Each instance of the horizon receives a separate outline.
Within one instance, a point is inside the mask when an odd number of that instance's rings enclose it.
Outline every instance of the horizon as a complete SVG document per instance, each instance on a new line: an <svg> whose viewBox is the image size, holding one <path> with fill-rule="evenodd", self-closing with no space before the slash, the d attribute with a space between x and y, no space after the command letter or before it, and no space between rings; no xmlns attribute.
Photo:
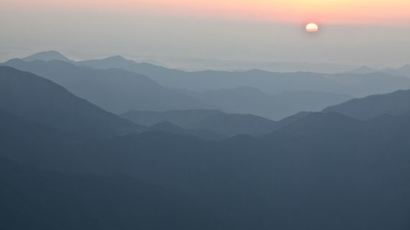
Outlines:
<svg viewBox="0 0 410 230"><path fill-rule="evenodd" d="M396 67L410 64L410 3L403 0L387 1L383 0L373 1L363 0L355 2L298 1L290 3L286 1L255 1L242 0L237 4L231 0L227 0L216 2L199 0L194 3L183 1L145 1L137 0L96 2L92 0L82 1L73 0L60 2L45 0L34 0L29 2L5 0L0 3L0 26L2 33L0 40L0 60L4 61L10 57L23 56L43 50L58 50L76 59L88 59L115 55L119 55L138 60L146 60L189 69L216 69L221 68L236 69L246 65L250 68L258 63L328 63L332 64L377 67ZM304 25L308 22L317 22L322 30L314 35L304 32ZM217 63L224 60L233 64Z"/></svg>
<svg viewBox="0 0 410 230"><path fill-rule="evenodd" d="M129 57L118 54L114 54L106 56L99 56L84 58L73 57L58 50L45 50L32 53L25 53L24 55L12 56L6 58L0 61L4 63L14 59L23 59L32 56L36 56L40 54L45 54L49 55L50 53L59 55L71 61L77 62L93 60L101 60L119 57L126 60L141 64L150 64L156 66L190 72L205 71L218 71L239 72L257 70L272 72L306 72L327 73L331 74L336 73L343 73L362 69L366 69L378 72L387 70L404 68L410 65L410 64L385 66L381 67L380 66L345 64L326 62L272 62L260 60L248 60L196 59L185 59L169 61L160 61L141 58ZM211 64L217 64L214 66Z"/></svg>

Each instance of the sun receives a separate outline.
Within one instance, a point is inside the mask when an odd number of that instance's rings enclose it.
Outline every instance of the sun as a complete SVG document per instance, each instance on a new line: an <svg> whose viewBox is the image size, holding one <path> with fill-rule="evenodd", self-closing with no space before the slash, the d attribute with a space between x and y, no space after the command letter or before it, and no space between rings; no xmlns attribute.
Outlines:
<svg viewBox="0 0 410 230"><path fill-rule="evenodd" d="M318 24L314 23L308 23L305 27L306 32L311 33L315 33L320 31L320 28Z"/></svg>

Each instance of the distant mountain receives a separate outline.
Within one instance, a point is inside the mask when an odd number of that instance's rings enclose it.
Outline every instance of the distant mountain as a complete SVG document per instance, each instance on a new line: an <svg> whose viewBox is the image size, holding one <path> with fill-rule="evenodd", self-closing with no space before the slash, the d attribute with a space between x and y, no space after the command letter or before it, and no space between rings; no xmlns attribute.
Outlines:
<svg viewBox="0 0 410 230"><path fill-rule="evenodd" d="M385 70L385 72L393 74L400 75L408 77L410 77L410 65L406 65L399 68L395 69L389 69Z"/></svg>
<svg viewBox="0 0 410 230"><path fill-rule="evenodd" d="M300 91L288 92L271 96L255 88L245 87L208 91L200 93L183 90L174 90L163 87L147 77L118 69L94 69L58 61L43 62L39 61L27 62L16 59L5 63L7 65L43 76L65 87L77 95L84 98L109 111L119 113L131 110L153 110L158 111L196 109L217 109L229 113L238 113L253 114L277 120L301 111L319 111L330 105L337 104L350 99L350 96L335 93ZM106 62L134 63L120 57L111 57Z"/></svg>
<svg viewBox="0 0 410 230"><path fill-rule="evenodd" d="M357 74L368 74L378 72L378 71L367 66L362 66L360 67L355 69L351 71L350 72L350 73Z"/></svg>
<svg viewBox="0 0 410 230"><path fill-rule="evenodd" d="M410 77L410 64L395 68L391 68L393 67L387 68L380 70L380 72L397 76Z"/></svg>
<svg viewBox="0 0 410 230"><path fill-rule="evenodd" d="M127 59L121 56L112 56L105 58L101 59L89 60L81 61L77 62L78 65L90 67L98 69L121 69L141 74L148 76L157 81L158 80L157 76L162 76L159 78L165 77L169 75L170 80L175 77L179 76L184 73L184 71L173 69L166 68L161 66L148 63L139 63L132 60Z"/></svg>
<svg viewBox="0 0 410 230"><path fill-rule="evenodd" d="M410 79L392 74L372 71L367 67L360 68L352 72L339 74L330 74L303 72L285 73L271 72L259 70L253 70L232 72L228 71L205 71L189 72L171 69L156 65L144 63L140 63L120 57L115 56L106 59L82 61L78 64L101 69L118 68L146 75L164 86L168 87L198 91L216 90L243 87L251 87L256 88L266 93L275 94L291 91L331 92L337 94L357 96L367 96L372 94L385 93L400 89L410 89Z"/></svg>
<svg viewBox="0 0 410 230"><path fill-rule="evenodd" d="M22 60L27 61L47 61L45 62L52 61L57 61L72 62L71 60L66 57L62 54L56 51L44 51L46 52L42 52L34 54L24 58L22 58Z"/></svg>
<svg viewBox="0 0 410 230"><path fill-rule="evenodd" d="M275 120L279 120L302 111L320 111L328 106L341 103L351 99L351 96L346 95L323 92L298 91L286 92L278 94L269 95L257 89L248 87L240 87L242 88L227 89L208 91L194 95L205 104L213 105L213 107L226 112L235 113L253 114Z"/></svg>
<svg viewBox="0 0 410 230"><path fill-rule="evenodd" d="M145 76L118 69L101 70L84 67L60 61L43 62L41 61L27 62L16 59L6 63L6 65L42 76L59 84L66 88L76 95L86 99L95 104L111 112L120 113L132 110L159 110L182 109L190 109L207 107L206 105L202 105L199 101L179 91L165 88Z"/></svg>
<svg viewBox="0 0 410 230"><path fill-rule="evenodd" d="M62 87L50 81L27 72L23 72L9 67L0 67L0 109L26 119L47 125L65 132L88 137L105 137L125 134L139 130L141 127L105 111L83 99L77 97L72 94Z"/></svg>
<svg viewBox="0 0 410 230"><path fill-rule="evenodd" d="M398 71L399 73L404 75L410 77L410 64L408 65L406 65L398 69Z"/></svg>
<svg viewBox="0 0 410 230"><path fill-rule="evenodd" d="M330 112L335 112L358 119L364 120L368 120L374 118L385 115L394 115L392 116L402 115L410 112L410 90L403 90L401 91L397 91L389 94L379 95L375 95L363 98L358 99L354 99L345 103L338 105L329 107L323 111Z"/></svg>
<svg viewBox="0 0 410 230"><path fill-rule="evenodd" d="M276 122L267 119L252 115L240 114L229 114L213 110L181 110L179 111L168 111L164 112L144 111L131 111L124 114L122 116L138 124L142 124L147 126L159 123L171 125L168 123L172 123L187 130L207 131L210 133L215 133L224 136L231 136L244 134L253 135L259 135L266 134L276 129Z"/></svg>
<svg viewBox="0 0 410 230"><path fill-rule="evenodd" d="M122 69L147 76L166 87L198 91L217 90L221 89L243 87L251 87L256 88L270 94L276 94L289 91L306 91L329 92L346 95L359 96L367 96L373 94L385 93L400 89L410 89L410 80L403 77L409 76L408 65L396 70L382 71L377 71L365 66L363 66L347 73L337 74L339 73L331 74L304 72L284 73L264 71L262 70L252 70L232 72L228 71L204 71L188 72L147 63L139 63L129 59L119 56L113 56L108 58L82 61L75 63L78 65L86 66L98 69ZM64 60L61 58L55 58L52 60ZM39 58L33 60L43 60Z"/></svg>

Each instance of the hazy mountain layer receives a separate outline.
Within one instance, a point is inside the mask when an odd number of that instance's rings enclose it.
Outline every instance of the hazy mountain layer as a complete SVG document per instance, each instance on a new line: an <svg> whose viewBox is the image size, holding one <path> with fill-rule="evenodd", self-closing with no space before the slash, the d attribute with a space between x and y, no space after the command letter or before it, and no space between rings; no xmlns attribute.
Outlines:
<svg viewBox="0 0 410 230"><path fill-rule="evenodd" d="M10 66L37 74L60 84L75 94L88 100L103 108L116 113L120 113L132 110L154 110L158 111L196 109L217 109L229 113L236 113L253 114L271 119L277 120L301 111L319 111L330 105L337 104L350 99L350 96L333 93L306 91L295 91L272 95L267 94L255 88L243 87L232 89L224 89L200 92L166 89L145 76L117 69L97 70L59 61L53 61L45 62L41 61L27 62L19 60L12 60L5 64Z"/></svg>
<svg viewBox="0 0 410 230"><path fill-rule="evenodd" d="M291 91L305 91L328 92L347 95L358 96L367 96L373 94L385 93L401 89L410 89L410 79L396 74L383 73L382 71L362 72L364 71L339 74L326 74L305 72L281 73L256 70L232 72L226 71L208 71L186 72L145 63L139 63L117 56L104 59L79 62L79 64L96 68L103 69L118 68L146 75L163 85L169 87L182 89L199 90L203 91L229 88L246 87L253 87L270 94L276 94ZM401 73L408 72L406 66L396 71Z"/></svg>
<svg viewBox="0 0 410 230"><path fill-rule="evenodd" d="M148 126L164 122L168 122L173 123L187 130L202 130L207 131L228 137L231 136L243 134L254 135L259 135L266 134L275 130L277 126L276 122L252 115L238 114L228 114L213 110L182 110L178 111L168 111L164 112L146 111L131 111L122 115L123 117L135 122L136 124L140 124Z"/></svg>
<svg viewBox="0 0 410 230"><path fill-rule="evenodd" d="M147 77L141 75L118 69L102 70L93 69L59 61L43 62L41 61L27 62L15 59L5 64L22 70L31 72L53 81L61 85L80 97L84 98L101 107L109 111L119 113L128 111L132 109L147 110L189 109L206 107L197 100L187 95L174 90L168 89L163 87Z"/></svg>

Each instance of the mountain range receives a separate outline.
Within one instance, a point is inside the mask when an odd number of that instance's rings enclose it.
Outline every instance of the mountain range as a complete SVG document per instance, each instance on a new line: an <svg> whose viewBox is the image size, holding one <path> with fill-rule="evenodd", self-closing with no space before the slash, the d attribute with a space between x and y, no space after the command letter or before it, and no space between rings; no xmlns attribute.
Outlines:
<svg viewBox="0 0 410 230"><path fill-rule="evenodd" d="M217 109L229 113L236 113L253 114L271 119L278 120L303 110L310 111L319 111L330 105L337 104L352 98L346 94L332 93L321 91L311 91L302 78L297 84L306 85L302 87L286 87L271 93L266 93L256 87L246 86L248 79L252 81L253 77L246 76L240 77L243 73L238 73L237 80L241 78L246 81L232 81L228 78L215 76L211 73L206 79L218 79L213 81L198 83L202 86L209 84L215 85L205 92L192 91L187 88L171 89L175 86L166 84L156 77L158 71L162 77L174 82L187 78L187 82L194 80L199 80L203 77L187 76L185 72L147 64L139 64L119 57L115 57L99 61L90 61L76 62L71 60L65 61L64 55L54 52L44 52L27 58L11 60L3 64L18 69L31 72L60 84L75 94L84 98L111 112L122 113L131 110L153 110L158 111L196 109ZM262 85L271 84L278 85L283 84L275 80ZM111 66L114 68L106 69L98 68L98 63L107 67ZM138 65L132 73L130 68L125 67ZM148 77L135 73L138 71L145 73ZM230 80L222 84L218 81L223 79ZM226 73L234 77L234 73ZM227 88L221 88L224 84Z"/></svg>
<svg viewBox="0 0 410 230"><path fill-rule="evenodd" d="M410 166L410 120L408 91L358 99L326 109L321 112L301 113L277 122L252 117L225 114L217 111L196 110L192 116L187 111L155 112L129 112L125 117L149 125L165 119L183 126L199 123L198 127L209 127L214 131L224 124L236 128L249 127L251 117L263 128L271 126L275 129L254 136L242 135L216 140L205 139L185 133L176 133L145 129L74 95L55 83L33 74L2 66L0 72L0 127L0 212L7 221L1 221L0 226L6 229L42 228L47 229L165 229L315 229L349 229L402 230L410 228ZM215 125L213 116L223 120Z"/></svg>
<svg viewBox="0 0 410 230"><path fill-rule="evenodd" d="M390 73L393 72L399 72L403 73L408 68L404 67L390 71L367 71L356 71L334 74L328 74L308 72L294 72L286 73L272 72L260 70L252 70L232 72L228 71L202 71L190 72L167 68L160 66L147 63L138 63L134 61L126 59L120 56L107 57L109 58L82 61L78 64L100 69L108 69L115 68L122 69L148 76L164 86L173 88L186 89L197 91L203 91L244 87L252 87L269 94L275 94L287 92L298 91L330 92L338 94L357 96L364 96L381 93L386 93L400 89L408 89L410 85L410 79L400 75Z"/></svg>

